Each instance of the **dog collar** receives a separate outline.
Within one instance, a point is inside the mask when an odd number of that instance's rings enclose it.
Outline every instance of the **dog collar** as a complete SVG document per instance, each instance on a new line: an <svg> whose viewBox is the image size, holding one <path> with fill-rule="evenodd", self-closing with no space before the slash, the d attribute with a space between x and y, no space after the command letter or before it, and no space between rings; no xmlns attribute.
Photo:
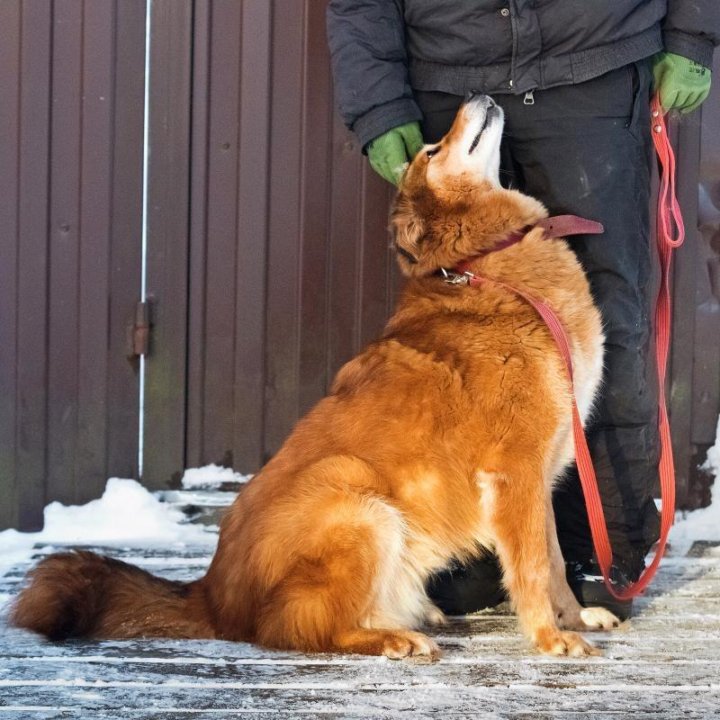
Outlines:
<svg viewBox="0 0 720 720"><path fill-rule="evenodd" d="M601 223L574 215L559 215L542 219L535 224L526 226L522 229L511 233L493 247L459 262L451 272L441 268L442 275L447 282L454 284L461 284L467 282L469 267L476 260L490 254L507 248L521 241L531 230L539 228L544 231L544 239L553 239L582 234L602 234L605 230Z"/></svg>

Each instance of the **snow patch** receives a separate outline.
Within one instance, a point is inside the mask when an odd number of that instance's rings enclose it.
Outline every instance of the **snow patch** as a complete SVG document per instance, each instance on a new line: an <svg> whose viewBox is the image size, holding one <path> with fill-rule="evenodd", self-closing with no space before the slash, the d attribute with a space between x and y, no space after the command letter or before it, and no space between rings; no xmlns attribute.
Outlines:
<svg viewBox="0 0 720 720"><path fill-rule="evenodd" d="M705 469L714 475L716 482L720 479L720 418L719 416L716 432L716 438L715 445L708 450L707 455L707 459L703 467ZM717 495L717 484L715 487L715 495Z"/></svg>
<svg viewBox="0 0 720 720"><path fill-rule="evenodd" d="M252 477L252 475L244 475L235 471L231 468L224 467L212 464L199 468L193 468L185 470L182 480L182 487L186 489L209 488L216 488L227 483L238 483L243 484L248 482Z"/></svg>
<svg viewBox="0 0 720 720"><path fill-rule="evenodd" d="M128 548L168 547L181 548L190 545L213 549L217 541L217 535L204 529L200 526L187 523L185 515L178 509L162 503L135 480L110 478L101 498L80 506L64 506L57 502L49 504L44 511L44 530L36 533L22 533L15 530L0 531L0 577L16 564L29 560L36 545L97 545Z"/></svg>
<svg viewBox="0 0 720 720"><path fill-rule="evenodd" d="M688 513L679 513L670 534L670 542L675 552L685 555L696 541L720 542L720 419L719 417L715 445L708 450L706 463L701 467L714 475L715 479L711 489L712 494L710 506Z"/></svg>

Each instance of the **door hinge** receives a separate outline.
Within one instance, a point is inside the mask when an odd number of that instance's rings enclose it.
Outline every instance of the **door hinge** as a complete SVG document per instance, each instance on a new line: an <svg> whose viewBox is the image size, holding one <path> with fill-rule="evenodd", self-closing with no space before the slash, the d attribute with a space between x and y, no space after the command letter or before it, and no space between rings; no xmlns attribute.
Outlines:
<svg viewBox="0 0 720 720"><path fill-rule="evenodd" d="M128 327L128 357L131 358L147 355L149 349L150 331L151 327L150 322L150 310L148 301L140 301L136 304L135 313L134 324Z"/></svg>

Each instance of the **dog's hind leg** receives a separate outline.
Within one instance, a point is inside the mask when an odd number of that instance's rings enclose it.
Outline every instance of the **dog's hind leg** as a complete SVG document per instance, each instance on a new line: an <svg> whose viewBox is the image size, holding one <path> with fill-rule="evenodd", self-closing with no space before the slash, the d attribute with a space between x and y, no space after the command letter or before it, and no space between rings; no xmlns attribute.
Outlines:
<svg viewBox="0 0 720 720"><path fill-rule="evenodd" d="M558 627L553 606L551 591L552 572L548 548L548 532L546 499L547 487L540 467L534 467L530 461L522 463L503 463L504 473L495 473L492 485L492 526L497 551L503 570L505 583L523 629L541 652L549 654L579 656L599 653L577 633L562 630Z"/></svg>
<svg viewBox="0 0 720 720"><path fill-rule="evenodd" d="M410 630L422 617L425 598L423 588L408 585L408 592L419 596L404 598L404 608L388 613L388 599L396 597L395 581L403 575L405 526L400 513L380 497L361 494L350 488L321 491L323 496L305 499L315 507L322 501L327 520L321 528L298 541L300 550L285 574L265 599L258 619L256 641L267 646L316 652L351 652L396 658L419 654L433 659L440 654L436 644L424 635Z"/></svg>

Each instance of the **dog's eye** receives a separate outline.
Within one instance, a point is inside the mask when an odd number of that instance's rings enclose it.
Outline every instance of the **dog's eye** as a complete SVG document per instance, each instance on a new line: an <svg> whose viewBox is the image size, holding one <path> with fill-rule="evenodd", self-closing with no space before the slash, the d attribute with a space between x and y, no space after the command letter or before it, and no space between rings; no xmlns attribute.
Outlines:
<svg viewBox="0 0 720 720"><path fill-rule="evenodd" d="M426 151L426 156L430 159L440 151L440 146L436 146L427 150Z"/></svg>

